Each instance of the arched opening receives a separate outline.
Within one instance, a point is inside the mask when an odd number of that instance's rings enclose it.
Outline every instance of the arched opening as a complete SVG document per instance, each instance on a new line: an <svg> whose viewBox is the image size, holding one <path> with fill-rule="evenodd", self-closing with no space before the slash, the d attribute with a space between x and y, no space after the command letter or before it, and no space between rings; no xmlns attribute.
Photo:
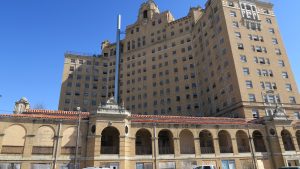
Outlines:
<svg viewBox="0 0 300 169"><path fill-rule="evenodd" d="M136 141L135 139L136 147L136 155L151 155L152 153L152 145L151 134L148 130L144 129L140 129L136 134Z"/></svg>
<svg viewBox="0 0 300 169"><path fill-rule="evenodd" d="M116 128L112 127L107 127L102 131L101 136L101 154L119 154L119 146L120 134L118 130Z"/></svg>
<svg viewBox="0 0 300 169"><path fill-rule="evenodd" d="M61 150L61 154L68 154L66 155L75 154L76 152L76 148L77 132L77 128L75 127L70 127L65 130L64 129L62 140ZM79 146L78 152L80 152L80 147L81 143L79 138ZM80 138L82 137L78 137Z"/></svg>
<svg viewBox="0 0 300 169"><path fill-rule="evenodd" d="M55 136L54 129L50 126L43 126L39 128L35 137L34 145L32 149L32 154L45 155L49 155L53 154L54 140L54 134Z"/></svg>
<svg viewBox="0 0 300 169"><path fill-rule="evenodd" d="M220 152L223 153L233 153L232 142L230 134L227 131L223 130L219 132L218 135L219 140Z"/></svg>
<svg viewBox="0 0 300 169"><path fill-rule="evenodd" d="M1 154L23 154L23 150L24 148L26 131L25 128L19 125L13 125L5 129L4 134L2 145Z"/></svg>
<svg viewBox="0 0 300 169"><path fill-rule="evenodd" d="M212 135L209 131L205 130L203 131L201 131L199 135L200 141L200 146L202 155L203 154L213 154L215 153L213 141L213 137Z"/></svg>
<svg viewBox="0 0 300 169"><path fill-rule="evenodd" d="M174 154L174 146L173 137L172 133L168 130L163 130L159 132L158 137L159 153L160 154Z"/></svg>
<svg viewBox="0 0 300 169"><path fill-rule="evenodd" d="M188 130L185 130L181 131L181 132L179 136L180 138L180 150L181 154L195 154L195 150L194 139L193 134Z"/></svg>
<svg viewBox="0 0 300 169"><path fill-rule="evenodd" d="M285 130L282 130L281 135L285 150L288 151L295 151L295 147L292 140L291 133L290 135L289 131Z"/></svg>
<svg viewBox="0 0 300 169"><path fill-rule="evenodd" d="M239 130L236 134L236 137L239 154L240 153L250 152L250 148L248 135L243 131Z"/></svg>
<svg viewBox="0 0 300 169"><path fill-rule="evenodd" d="M253 138L254 145L256 153L257 152L266 152L265 141L264 143L263 134L262 136L261 132L257 131L254 131L252 136Z"/></svg>
<svg viewBox="0 0 300 169"><path fill-rule="evenodd" d="M149 11L145 10L143 12L143 18L146 19L148 18L148 12Z"/></svg>
<svg viewBox="0 0 300 169"><path fill-rule="evenodd" d="M297 142L299 147L300 150L300 131L299 129L296 133Z"/></svg>

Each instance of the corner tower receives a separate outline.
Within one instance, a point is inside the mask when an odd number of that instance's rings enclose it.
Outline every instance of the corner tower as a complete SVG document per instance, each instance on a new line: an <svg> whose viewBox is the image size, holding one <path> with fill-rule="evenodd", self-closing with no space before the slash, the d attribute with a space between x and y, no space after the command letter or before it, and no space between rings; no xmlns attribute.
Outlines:
<svg viewBox="0 0 300 169"><path fill-rule="evenodd" d="M138 20L141 21L145 21L152 20L152 19L155 14L159 14L160 12L158 7L156 3L152 0L148 0L148 1L143 3L140 8L139 11Z"/></svg>

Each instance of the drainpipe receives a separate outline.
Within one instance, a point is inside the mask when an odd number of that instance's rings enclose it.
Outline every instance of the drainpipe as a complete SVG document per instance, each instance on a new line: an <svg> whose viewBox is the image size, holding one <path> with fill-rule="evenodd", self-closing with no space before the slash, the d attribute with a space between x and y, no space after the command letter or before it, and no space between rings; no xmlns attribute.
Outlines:
<svg viewBox="0 0 300 169"><path fill-rule="evenodd" d="M56 169L57 157L58 147L59 149L58 145L59 147L59 140L61 127L62 121L61 119L59 122L56 138L56 143L54 155L54 159L52 168L55 169Z"/></svg>
<svg viewBox="0 0 300 169"><path fill-rule="evenodd" d="M247 125L248 134L250 139L249 138L251 151L252 156L252 160L254 165L254 168L257 169L257 165L255 153L254 151L255 151L252 145L253 145L252 142L253 144L253 140L251 139L253 139L250 134L249 127L249 125Z"/></svg>

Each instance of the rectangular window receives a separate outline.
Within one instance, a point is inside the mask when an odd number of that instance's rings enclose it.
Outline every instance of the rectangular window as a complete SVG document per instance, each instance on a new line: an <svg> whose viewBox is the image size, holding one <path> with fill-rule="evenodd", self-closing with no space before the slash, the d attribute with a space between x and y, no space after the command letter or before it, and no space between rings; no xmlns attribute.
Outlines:
<svg viewBox="0 0 300 169"><path fill-rule="evenodd" d="M238 49L240 50L244 50L244 47L242 43L238 43Z"/></svg>
<svg viewBox="0 0 300 169"><path fill-rule="evenodd" d="M276 45L278 44L278 40L276 38L272 38L272 42L275 46Z"/></svg>
<svg viewBox="0 0 300 169"><path fill-rule="evenodd" d="M233 21L232 25L233 25L234 28L239 28L239 25L237 21Z"/></svg>
<svg viewBox="0 0 300 169"><path fill-rule="evenodd" d="M240 39L241 39L241 33L239 32L235 32L235 36Z"/></svg>
<svg viewBox="0 0 300 169"><path fill-rule="evenodd" d="M71 66L69 70L72 71L74 71L74 66Z"/></svg>
<svg viewBox="0 0 300 169"><path fill-rule="evenodd" d="M292 91L292 87L291 84L285 84L285 87L287 91Z"/></svg>
<svg viewBox="0 0 300 169"><path fill-rule="evenodd" d="M278 63L280 67L285 67L285 64L283 60L279 60Z"/></svg>
<svg viewBox="0 0 300 169"><path fill-rule="evenodd" d="M254 94L249 94L248 97L249 101L252 102L256 102L256 99Z"/></svg>
<svg viewBox="0 0 300 169"><path fill-rule="evenodd" d="M246 63L247 61L247 59L245 55L240 55L240 58L241 62Z"/></svg>
<svg viewBox="0 0 300 169"><path fill-rule="evenodd" d="M235 11L230 11L230 16L232 17L236 17L237 16Z"/></svg>
<svg viewBox="0 0 300 169"><path fill-rule="evenodd" d="M270 24L272 24L272 20L270 18L266 18L266 22Z"/></svg>
<svg viewBox="0 0 300 169"><path fill-rule="evenodd" d="M282 72L282 76L284 79L288 79L289 77L287 72Z"/></svg>
<svg viewBox="0 0 300 169"><path fill-rule="evenodd" d="M300 113L298 112L294 112L294 115L295 119L300 120Z"/></svg>
<svg viewBox="0 0 300 169"><path fill-rule="evenodd" d="M243 74L246 76L250 74L249 68L243 68Z"/></svg>
<svg viewBox="0 0 300 169"><path fill-rule="evenodd" d="M273 34L275 34L275 30L273 28L269 28L269 32Z"/></svg>
<svg viewBox="0 0 300 169"><path fill-rule="evenodd" d="M251 80L247 80L246 82L246 86L248 89L253 88L253 85Z"/></svg>
<svg viewBox="0 0 300 169"><path fill-rule="evenodd" d="M254 119L258 119L259 117L259 111L257 109L253 109L252 111L252 115Z"/></svg>
<svg viewBox="0 0 300 169"><path fill-rule="evenodd" d="M276 56L277 55L281 55L281 50L279 49L275 49Z"/></svg>
<svg viewBox="0 0 300 169"><path fill-rule="evenodd" d="M291 96L290 98L289 96L289 102L292 104L296 104L296 98Z"/></svg>

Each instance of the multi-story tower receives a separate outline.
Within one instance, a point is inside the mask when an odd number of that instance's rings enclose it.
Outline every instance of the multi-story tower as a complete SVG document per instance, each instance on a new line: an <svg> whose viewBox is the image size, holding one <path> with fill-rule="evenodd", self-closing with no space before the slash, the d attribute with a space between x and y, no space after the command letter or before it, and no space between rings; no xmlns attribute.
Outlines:
<svg viewBox="0 0 300 169"><path fill-rule="evenodd" d="M273 5L264 1L254 0L230 0L226 1L212 0L206 3L205 13L196 24L193 31L194 55L197 59L197 66L199 69L198 77L199 81L201 102L201 107L203 112L210 116L221 116L242 117L249 118L263 116L272 114L276 106L281 106L287 115L299 117L297 101L299 101L299 96L285 49L279 31L273 9Z"/></svg>
<svg viewBox="0 0 300 169"><path fill-rule="evenodd" d="M169 11L161 12L153 1L149 1L141 5L136 23L126 27L126 35L121 44L120 87L120 97L127 109L137 114L154 114L208 116L224 116L250 118L271 115L278 106L288 115L299 118L300 106L296 103L300 100L297 88L288 60L275 17L272 4L258 0L231 0L227 1L215 0L209 0L203 10L199 7L191 8L187 16L176 20ZM76 55L66 55L62 89L59 108L67 110L80 106L85 110L91 111L96 109L97 105L114 95L115 55L116 45L106 41L102 45L102 55L98 57L84 57ZM92 69L98 69L95 74L89 73L87 68L89 60L93 60ZM85 63L71 69L72 62ZM87 77L98 77L98 81ZM67 77L74 76L73 80Z"/></svg>

